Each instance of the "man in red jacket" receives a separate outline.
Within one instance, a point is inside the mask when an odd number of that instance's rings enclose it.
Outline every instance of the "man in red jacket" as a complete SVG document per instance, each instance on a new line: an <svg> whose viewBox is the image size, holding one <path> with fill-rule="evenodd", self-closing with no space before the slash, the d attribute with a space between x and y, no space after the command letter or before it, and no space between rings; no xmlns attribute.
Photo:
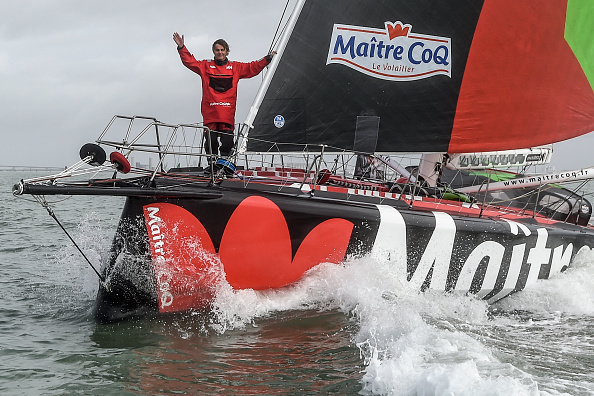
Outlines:
<svg viewBox="0 0 594 396"><path fill-rule="evenodd" d="M212 48L214 56L214 60L197 60L187 49L184 44L184 36L175 32L173 36L182 62L186 67L200 75L202 82L202 97L201 110L204 125L210 129L210 154L218 155L219 149L218 137L221 139L220 154L225 157L230 154L234 144L233 133L235 121L235 113L237 97L237 86L239 79L255 77L270 63L276 51L257 61L245 63L228 60L229 46L225 40L219 39L213 43ZM209 139L205 133L205 139Z"/></svg>

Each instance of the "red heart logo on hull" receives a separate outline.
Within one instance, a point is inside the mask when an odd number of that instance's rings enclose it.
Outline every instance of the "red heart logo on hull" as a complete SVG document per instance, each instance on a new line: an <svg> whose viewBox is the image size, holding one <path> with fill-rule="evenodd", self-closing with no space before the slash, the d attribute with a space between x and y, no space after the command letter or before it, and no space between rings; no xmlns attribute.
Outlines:
<svg viewBox="0 0 594 396"><path fill-rule="evenodd" d="M284 286L295 281L315 265L325 262L340 263L344 258L352 230L353 224L345 219L330 219L319 224L305 237L292 260L291 238L285 218L278 206L268 199L256 195L243 200L231 217L224 231L219 252L229 284L235 288L265 289Z"/></svg>
<svg viewBox="0 0 594 396"><path fill-rule="evenodd" d="M344 259L353 227L353 222L338 218L326 220L314 227L303 240L292 259L291 237L284 215L275 203L265 197L251 196L242 201L234 211L225 228L217 255L210 237L201 222L188 211L176 205L161 203L145 206L144 211L155 272L157 279L157 292L159 299L159 308L161 312L179 311L202 307L212 299L213 288L222 278L222 267L229 285L237 289L251 288L258 290L280 287L296 281L309 269L323 262L339 263Z"/></svg>

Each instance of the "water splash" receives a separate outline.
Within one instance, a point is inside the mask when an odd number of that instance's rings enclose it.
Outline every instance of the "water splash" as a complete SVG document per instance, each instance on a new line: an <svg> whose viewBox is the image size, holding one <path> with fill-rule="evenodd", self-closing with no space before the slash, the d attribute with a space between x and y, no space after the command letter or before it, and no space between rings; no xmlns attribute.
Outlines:
<svg viewBox="0 0 594 396"><path fill-rule="evenodd" d="M49 282L55 289L51 296L46 296L58 311L66 311L70 310L87 313L93 302L98 290L99 282L96 274L89 266L74 245L64 239L64 245L55 252L54 257L46 262ZM85 215L71 234L78 245L96 269L99 269L109 253L113 232L111 225L96 212L92 212Z"/></svg>
<svg viewBox="0 0 594 396"><path fill-rule="evenodd" d="M297 283L280 289L267 291L233 290L224 280L218 286L212 312L205 329L188 319L175 324L182 340L210 333L222 334L233 330L257 327L260 320L281 312L296 310L340 311L353 322L352 341L359 349L364 368L360 378L361 394L404 394L509 395L563 394L563 389L554 378L547 382L543 375L535 372L501 344L513 329L530 330L531 319L509 315L493 316L493 310L485 302L466 295L429 291L421 293L393 275L390 262L381 262L365 257L350 260L341 265L323 264L311 270ZM539 281L533 289L524 291L499 302L494 309L509 312L521 310L546 313L554 323L559 320L558 312L586 315L594 315L594 293L588 285L594 274L594 254L590 251L583 251L568 270L547 281ZM62 280L63 287L74 288L73 284L79 284L80 295L76 298L87 304L94 296L97 286L96 276L86 265L74 248L68 246L60 251L53 276ZM79 224L75 237L94 264L100 262L109 250L111 231L106 231L96 217L90 215ZM527 348L535 342L533 338L515 339L514 349ZM564 379L567 389L575 389L575 381ZM590 382L583 386L589 390Z"/></svg>
<svg viewBox="0 0 594 396"><path fill-rule="evenodd" d="M249 326L257 326L257 321L276 312L292 310L340 310L357 324L351 340L359 349L365 368L361 378L361 394L416 395L430 394L447 395L516 395L561 394L554 383L543 383L543 377L528 370L506 350L507 346L497 346L505 341L505 334L498 334L502 325L507 331L510 326L522 325L526 319L509 316L495 317L486 302L462 294L427 291L422 293L393 276L389 262L379 262L366 257L351 260L342 265L325 264L310 270L300 282L278 290L268 291L234 290L222 282L214 303L212 329L220 333ZM522 309L554 311L558 309L587 314L594 311L593 292L587 286L594 272L594 255L588 251L578 256L571 269L551 280L539 282L534 290L518 293L507 306L499 305L499 309ZM534 343L533 339L526 339L526 344Z"/></svg>
<svg viewBox="0 0 594 396"><path fill-rule="evenodd" d="M591 316L594 315L594 289L591 281L594 277L594 251L584 247L578 253L569 267L565 272L557 274L550 279L537 281L534 287L528 288L499 302L495 306L506 311L517 310L522 310L536 312L559 312Z"/></svg>

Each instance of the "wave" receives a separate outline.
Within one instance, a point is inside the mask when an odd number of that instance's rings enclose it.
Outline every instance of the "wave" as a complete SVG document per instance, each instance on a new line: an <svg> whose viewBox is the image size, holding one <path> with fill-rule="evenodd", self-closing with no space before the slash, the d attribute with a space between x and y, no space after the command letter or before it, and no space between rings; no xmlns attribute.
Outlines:
<svg viewBox="0 0 594 396"><path fill-rule="evenodd" d="M390 263L375 261L369 257L353 259L342 265L324 264L313 269L297 284L273 291L233 290L227 285L220 286L214 305L215 318L210 327L220 333L253 325L257 320L279 312L291 310L340 310L357 324L352 341L359 349L365 368L361 378L362 394L419 395L431 394L482 395L507 395L562 394L564 388L555 384L555 380L525 368L524 359L513 355L514 348L527 347L542 340L514 338L522 346L506 341L506 330L526 324L526 316L512 314L520 310L527 311L528 318L540 311L590 315L594 310L594 291L587 287L594 271L594 255L588 251L580 253L570 269L551 280L538 281L534 288L519 293L493 307L471 296L430 291L421 293L392 276Z"/></svg>
<svg viewBox="0 0 594 396"><path fill-rule="evenodd" d="M551 331L535 332L534 323L555 328L567 328L570 315L594 315L594 291L588 285L594 274L594 252L581 251L568 270L549 280L536 282L535 286L507 298L493 306L468 295L430 291L420 292L394 276L390 261L378 261L368 257L350 259L341 265L323 264L312 269L298 283L271 291L234 290L225 281L219 285L205 331L221 335L235 330L250 329L258 326L258 322L291 311L312 312L339 311L354 325L350 327L351 342L358 348L363 367L360 378L361 394L404 395L509 395L562 394L567 391L572 394L581 386L592 391L592 383L581 384L576 373L562 373L553 360L546 361L553 351L549 348L538 348L538 344L561 346L551 341ZM52 277L63 291L54 295L54 302L58 302L60 315L86 316L97 291L97 277L88 267L74 247L66 247L59 252ZM96 217L91 216L81 222L75 234L77 240L92 262L98 265L109 250L112 230L106 231ZM182 338L193 337L192 327L197 323L189 323L186 328L177 329ZM551 369L541 371L533 368L537 363ZM80 307L67 314L74 300ZM554 370L562 379L551 377L550 370Z"/></svg>

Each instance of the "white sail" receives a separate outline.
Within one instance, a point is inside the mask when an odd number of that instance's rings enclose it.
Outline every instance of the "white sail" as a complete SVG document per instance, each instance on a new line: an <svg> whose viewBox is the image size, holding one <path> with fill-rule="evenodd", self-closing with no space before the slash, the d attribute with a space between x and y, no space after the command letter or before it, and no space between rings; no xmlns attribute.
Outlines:
<svg viewBox="0 0 594 396"><path fill-rule="evenodd" d="M305 0L299 0L295 7L283 32L277 50L276 48L277 54L274 56L262 83L260 86L244 123L244 130L242 134L241 140L238 145L238 153L244 153L246 150L248 133L250 129L253 128L253 123L258 112L260 105L269 86L275 71L282 57L285 48L297 21L299 15L305 3Z"/></svg>

